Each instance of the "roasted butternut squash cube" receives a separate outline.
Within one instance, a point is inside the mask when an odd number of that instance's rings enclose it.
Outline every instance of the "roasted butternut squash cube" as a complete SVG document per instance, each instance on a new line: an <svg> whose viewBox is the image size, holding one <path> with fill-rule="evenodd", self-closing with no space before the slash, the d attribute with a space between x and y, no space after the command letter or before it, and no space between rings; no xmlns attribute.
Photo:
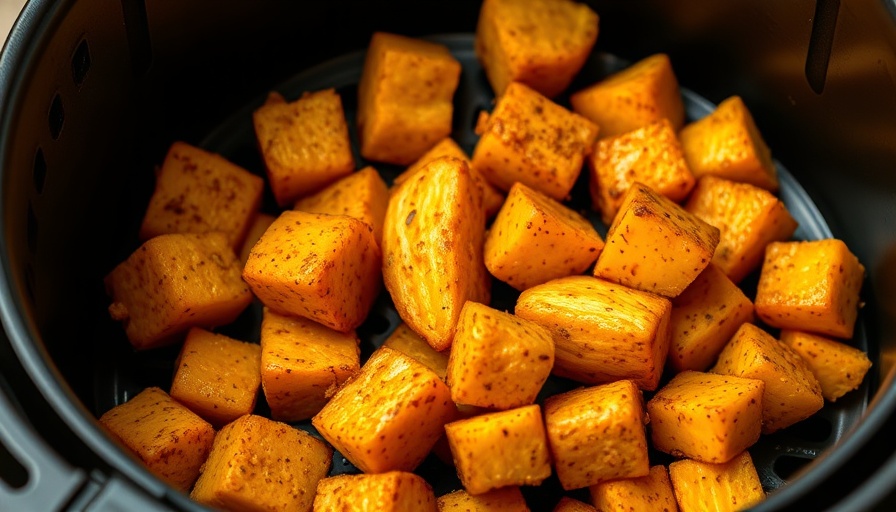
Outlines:
<svg viewBox="0 0 896 512"><path fill-rule="evenodd" d="M666 54L654 54L570 96L570 102L575 112L589 119L601 127L601 137L611 137L626 133L662 119L668 119L675 131L679 130L684 124L685 112L678 83L669 58Z"/></svg>
<svg viewBox="0 0 896 512"><path fill-rule="evenodd" d="M587 5L567 0L486 0L482 5L477 25L475 45L476 54L483 67L496 96L501 96L510 82L521 82L548 97L553 97L564 91L582 67L597 39L599 18Z"/></svg>
<svg viewBox="0 0 896 512"><path fill-rule="evenodd" d="M463 490L459 490L439 497L437 501L440 512L529 512L530 510L525 501L523 496L518 487L505 487L474 496Z"/></svg>
<svg viewBox="0 0 896 512"><path fill-rule="evenodd" d="M648 185L651 189L677 203L683 201L694 187L695 181L683 157L675 129L668 119L664 118L631 131L597 141L594 152L586 159L590 170L589 187L593 208L601 212L603 223L611 224L628 190L635 181Z"/></svg>
<svg viewBox="0 0 896 512"><path fill-rule="evenodd" d="M485 218L479 195L467 164L461 160L443 157L430 162L393 192L387 209L383 241L383 279L401 319L438 351L446 350L452 342L461 309L467 300L488 304L490 296L490 277L482 258L485 233Z"/></svg>
<svg viewBox="0 0 896 512"><path fill-rule="evenodd" d="M416 360L437 374L443 380L445 380L447 371L449 354L435 350L421 337L417 334L404 323L401 323L386 340L382 345L402 353Z"/></svg>
<svg viewBox="0 0 896 512"><path fill-rule="evenodd" d="M163 234L221 232L226 234L228 242L235 251L239 249L259 208L263 189L263 180L220 156L182 142L174 142L156 176L156 185L140 228L139 238L144 241Z"/></svg>
<svg viewBox="0 0 896 512"><path fill-rule="evenodd" d="M484 178L481 173L472 167L472 163L467 155L452 138L447 137L434 146L393 180L393 186L398 186L407 180L428 163L441 157L450 157L462 160L470 167L470 173L476 185L482 193L483 205L487 218L491 218L497 213L504 201L504 195Z"/></svg>
<svg viewBox="0 0 896 512"><path fill-rule="evenodd" d="M772 242L788 240L794 233L798 225L781 201L768 191L746 183L738 183L706 174L699 181L684 209L720 230L720 240L712 260L733 282L738 283L761 263L767 245Z"/></svg>
<svg viewBox="0 0 896 512"><path fill-rule="evenodd" d="M291 204L300 197L317 191L356 169L341 97L332 88L315 92L306 92L296 101L288 102L278 93L272 92L264 105L254 112L253 120L259 147L266 166L269 183L278 204L284 206Z"/></svg>
<svg viewBox="0 0 896 512"><path fill-rule="evenodd" d="M520 408L480 415L446 424L445 429L459 478L469 494L476 495L507 486L538 485L551 474L550 460L541 409L538 405L529 405Z"/></svg>
<svg viewBox="0 0 896 512"><path fill-rule="evenodd" d="M840 338L848 339L852 337L860 303L859 295L864 277L864 267L840 239L829 239L807 242L777 242L767 245L755 301L755 312L766 324L784 329L799 330Z"/></svg>
<svg viewBox="0 0 896 512"><path fill-rule="evenodd" d="M486 267L493 276L520 290L558 278L583 273L596 259L605 244L589 221L576 212L551 198L518 182L511 187L507 200L501 209L486 237L484 258Z"/></svg>
<svg viewBox="0 0 896 512"><path fill-rule="evenodd" d="M678 371L689 370L704 371L713 365L719 353L743 323L749 323L754 320L753 305L749 298L715 265L711 264L681 294L672 301L671 326L672 331L669 358L670 365Z"/></svg>
<svg viewBox="0 0 896 512"><path fill-rule="evenodd" d="M514 183L520 182L554 199L561 201L567 197L581 171L584 158L591 150L599 128L593 123L553 102L527 86L513 81L498 101L491 115L481 113L476 128L476 133L481 135L472 157L473 167L483 174L486 179L502 190L509 190Z"/></svg>
<svg viewBox="0 0 896 512"><path fill-rule="evenodd" d="M311 213L320 213L338 215L344 215L358 219L371 226L377 244L381 243L383 224L389 195L387 186L374 167L368 166L333 183L317 193L298 200L294 205L294 209Z"/></svg>
<svg viewBox="0 0 896 512"><path fill-rule="evenodd" d="M175 366L175 374L170 392L171 397L183 404L218 428L242 416L253 412L261 379L259 370L261 355L260 347L256 344L242 342L226 336L194 327L188 333Z"/></svg>
<svg viewBox="0 0 896 512"><path fill-rule="evenodd" d="M633 288L673 298L686 289L710 262L719 240L719 229L706 223L642 183L636 182L627 193L618 213L609 229L606 239L606 244L597 261L594 271L595 276Z"/></svg>
<svg viewBox="0 0 896 512"><path fill-rule="evenodd" d="M174 488L184 492L188 491L199 476L201 467L209 455L215 435L213 427L200 417L173 399L161 389L153 387L144 390L125 403L118 405L101 416L99 422L109 433L129 450L154 474Z"/></svg>
<svg viewBox="0 0 896 512"><path fill-rule="evenodd" d="M588 384L604 383L622 379L632 379L641 389L654 390L658 385L668 352L669 342L669 322L672 306L668 299L587 276L570 276L530 288L519 296L515 309L516 315L547 328L551 332L555 346L554 374Z"/></svg>
<svg viewBox="0 0 896 512"><path fill-rule="evenodd" d="M381 473L394 470L411 471L425 458L444 430L444 425L453 418L456 408L450 398L450 391L436 374L417 361L389 348L380 348L369 359L356 377L342 386L312 421L319 433L360 470L370 473Z"/></svg>
<svg viewBox="0 0 896 512"><path fill-rule="evenodd" d="M763 393L766 387L762 380L689 371L684 371L676 376L647 403L647 409L651 422L652 439L654 448L678 457L686 457L706 462L719 463L727 462L744 450L753 445L759 438L762 425Z"/></svg>
<svg viewBox="0 0 896 512"><path fill-rule="evenodd" d="M748 452L744 452L727 463L715 464L689 460L681 460L670 464L669 472L679 509L683 512L709 510L723 512L730 512L748 509L766 499L755 467Z"/></svg>
<svg viewBox="0 0 896 512"><path fill-rule="evenodd" d="M550 373L554 360L554 343L550 333L546 328L532 322L469 300L462 309L448 364L447 381L453 402L467 405L504 410L534 403L536 397Z"/></svg>
<svg viewBox="0 0 896 512"><path fill-rule="evenodd" d="M261 355L260 362L262 387L273 419L286 422L294 422L310 418L321 410L338 387L360 371L360 342L354 331L342 333L305 318L282 316L265 307L261 328Z"/></svg>
<svg viewBox="0 0 896 512"><path fill-rule="evenodd" d="M547 398L545 402L545 421L551 453L560 482L564 489L569 490L587 487L608 480L646 476L649 472L649 466L645 428L647 418L643 409L643 398L641 392L632 380L621 380L615 382L594 387L582 388Z"/></svg>
<svg viewBox="0 0 896 512"><path fill-rule="evenodd" d="M225 234L219 233L203 234L179 234L161 235L147 241L126 260L117 266L105 277L105 288L113 300L108 309L113 320L123 322L128 339L137 350L151 349L178 341L177 335L195 326L210 328L231 323L252 301L252 293L240 277L239 263Z"/></svg>
<svg viewBox="0 0 896 512"><path fill-rule="evenodd" d="M275 220L274 216L262 213L256 214L256 216L247 234L240 252L240 257L241 267L244 267L248 259L251 250L267 229Z"/></svg>
<svg viewBox="0 0 896 512"><path fill-rule="evenodd" d="M253 511L282 510L310 511L318 483L328 474L332 460L332 450L323 442L303 431L285 424L254 415L246 415L227 425L217 434L212 451L190 498L200 503L217 509Z"/></svg>
<svg viewBox="0 0 896 512"><path fill-rule="evenodd" d="M714 373L762 380L765 384L762 401L762 432L768 434L791 425L807 418L822 408L823 402L820 384L801 357L792 349L753 324L743 324L722 351L716 364L711 371Z"/></svg>
<svg viewBox="0 0 896 512"><path fill-rule="evenodd" d="M459 81L461 66L444 45L383 32L375 32L370 42L358 88L358 101L357 120L361 156L371 160L402 165L410 164L419 158L436 143L450 134L453 114L453 96Z"/></svg>
<svg viewBox="0 0 896 512"><path fill-rule="evenodd" d="M273 311L281 314L308 318L341 332L348 332L358 327L366 317L380 289L381 253L370 226L357 219L341 215L316 214L297 211L284 211L273 223L253 248L243 271L243 278L263 304Z"/></svg>
<svg viewBox="0 0 896 512"><path fill-rule="evenodd" d="M597 512L597 509L590 505L574 499L564 496L561 499L554 508L552 512Z"/></svg>
<svg viewBox="0 0 896 512"><path fill-rule="evenodd" d="M804 361L812 373L819 381L823 397L827 400L833 402L847 393L859 387L872 364L867 355L861 350L821 336L803 332L788 330L782 330L780 334L780 340L794 350Z"/></svg>
<svg viewBox="0 0 896 512"><path fill-rule="evenodd" d="M775 192L779 186L776 167L771 157L771 153L743 100L737 96L733 96L720 103L711 114L684 127L679 134L685 158L690 169L697 179L705 175L713 175L733 181L748 183Z"/></svg>
<svg viewBox="0 0 896 512"><path fill-rule="evenodd" d="M334 511L353 512L404 512L408 511L437 512L436 498L430 485L421 477L412 473L397 471L392 471L380 474L338 475L321 480L317 488L317 493L314 499L314 512L330 512Z"/></svg>
<svg viewBox="0 0 896 512"><path fill-rule="evenodd" d="M665 466L657 465L651 467L647 476L603 482L589 488L592 502L598 512L628 512L632 510L676 512L678 508L669 476L668 471Z"/></svg>

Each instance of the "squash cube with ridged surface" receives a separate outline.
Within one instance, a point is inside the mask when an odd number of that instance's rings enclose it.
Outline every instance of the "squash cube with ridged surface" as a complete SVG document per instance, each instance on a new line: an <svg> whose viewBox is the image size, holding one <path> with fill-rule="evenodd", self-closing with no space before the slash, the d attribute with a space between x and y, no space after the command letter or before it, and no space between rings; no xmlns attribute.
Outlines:
<svg viewBox="0 0 896 512"><path fill-rule="evenodd" d="M310 512L318 482L326 476L332 463L332 450L325 443L305 432L289 425L254 415L246 415L225 426L216 436L212 451L191 494L193 500L210 507L229 510L262 511L272 510Z"/></svg>
<svg viewBox="0 0 896 512"><path fill-rule="evenodd" d="M427 342L404 323L401 323L385 341L383 346L400 352L416 360L434 372L444 381L446 377L449 355L447 352L439 352L432 348Z"/></svg>
<svg viewBox="0 0 896 512"><path fill-rule="evenodd" d="M243 278L258 299L273 311L281 314L308 318L341 332L348 332L358 327L366 317L379 291L380 281L381 253L370 226L359 220L348 216L307 213L298 211L284 211L272 224L253 248L243 271Z"/></svg>
<svg viewBox="0 0 896 512"><path fill-rule="evenodd" d="M476 128L476 133L481 136L474 150L472 159L473 165L490 182L502 190L509 190L514 183L520 182L554 199L561 201L567 198L581 171L585 156L590 153L599 128L591 122L555 103L523 84L514 82L508 86L491 114L481 113Z"/></svg>
<svg viewBox="0 0 896 512"><path fill-rule="evenodd" d="M756 469L748 452L744 452L728 462L721 464L713 464L686 459L671 463L669 467L670 477L679 509L683 512L694 511L707 511L730 512L748 509L766 498Z"/></svg>
<svg viewBox="0 0 896 512"><path fill-rule="evenodd" d="M598 512L609 512L652 511L677 512L677 505L668 472L665 466L657 465L651 467L648 476L604 482L589 488L593 504Z"/></svg>
<svg viewBox="0 0 896 512"><path fill-rule="evenodd" d="M680 206L637 181L630 188L607 234L605 247L598 259L594 271L595 276L633 288L673 298L685 290L710 262L719 240L719 229L710 225L684 210Z"/></svg>
<svg viewBox="0 0 896 512"><path fill-rule="evenodd" d="M380 474L338 475L323 479L319 482L314 500L314 512L330 512L334 511L349 512L437 512L436 498L430 485L421 477L412 473L397 471L392 471Z"/></svg>
<svg viewBox="0 0 896 512"><path fill-rule="evenodd" d="M267 169L268 180L277 202L281 207L290 204L300 197L317 191L353 171L355 166L348 129L340 96L332 89L313 92L306 92L296 101L288 102L278 93L272 92L264 105L254 112L253 120L259 147Z"/></svg>
<svg viewBox="0 0 896 512"><path fill-rule="evenodd" d="M872 364L865 352L845 344L821 336L803 332L788 330L782 330L780 334L780 341L790 347L801 356L810 370L820 383L823 397L827 400L833 402L847 393L859 387Z"/></svg>
<svg viewBox="0 0 896 512"><path fill-rule="evenodd" d="M251 250L267 229L272 224L276 218L272 215L260 213L255 217L244 240L240 254L240 258L241 266L245 266L245 264L248 259Z"/></svg>
<svg viewBox="0 0 896 512"><path fill-rule="evenodd" d="M437 502L440 512L529 512L530 510L519 488L511 486L498 489L477 495L472 495L464 490L453 491L438 498Z"/></svg>

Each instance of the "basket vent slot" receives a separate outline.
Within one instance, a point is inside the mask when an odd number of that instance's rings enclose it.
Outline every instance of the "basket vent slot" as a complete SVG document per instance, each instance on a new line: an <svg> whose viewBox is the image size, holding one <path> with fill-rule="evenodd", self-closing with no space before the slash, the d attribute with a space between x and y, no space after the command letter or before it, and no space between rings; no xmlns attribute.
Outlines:
<svg viewBox="0 0 896 512"><path fill-rule="evenodd" d="M82 85L86 78L91 66L91 57L88 43L86 39L83 39L78 45L72 57L71 65L72 67L72 76L74 83L78 86Z"/></svg>
<svg viewBox="0 0 896 512"><path fill-rule="evenodd" d="M49 129L53 140L57 140L59 137L63 128L65 117L64 110L60 94L57 92L52 100L48 116Z"/></svg>

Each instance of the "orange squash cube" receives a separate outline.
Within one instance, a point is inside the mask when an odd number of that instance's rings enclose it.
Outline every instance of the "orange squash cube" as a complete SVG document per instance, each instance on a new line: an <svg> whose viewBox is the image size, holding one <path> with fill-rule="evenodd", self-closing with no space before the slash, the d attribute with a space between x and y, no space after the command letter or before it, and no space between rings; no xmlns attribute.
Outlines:
<svg viewBox="0 0 896 512"><path fill-rule="evenodd" d="M256 216L247 234L240 252L240 257L241 267L244 267L248 259L251 250L267 229L275 220L274 216L262 213L256 214Z"/></svg>
<svg viewBox="0 0 896 512"><path fill-rule="evenodd" d="M647 418L643 409L643 398L641 392L632 380L622 380L594 387L582 388L547 398L545 402L545 421L552 457L561 485L567 490L577 489L597 484L603 481L644 476L649 473L649 466L645 428Z"/></svg>
<svg viewBox="0 0 896 512"><path fill-rule="evenodd" d="M759 438L762 425L763 397L765 386L762 380L689 371L685 371L676 376L647 403L647 411L651 421L652 440L654 448L678 457L687 457L705 462L720 463L727 462L744 450L753 445Z"/></svg>
<svg viewBox="0 0 896 512"><path fill-rule="evenodd" d="M144 390L125 403L115 407L101 416L99 422L110 434L128 449L154 474L176 489L187 492L199 476L201 467L209 455L215 435L213 427L200 417L173 399L161 389L153 387Z"/></svg>
<svg viewBox="0 0 896 512"><path fill-rule="evenodd" d="M713 175L733 181L748 183L775 192L779 186L776 168L771 158L771 153L741 97L733 96L719 104L713 113L684 127L679 134L685 158L690 169L697 179L705 175Z"/></svg>
<svg viewBox="0 0 896 512"><path fill-rule="evenodd" d="M454 417L457 408L451 400L449 389L436 374L417 361L389 348L379 348L367 361L358 375L340 388L324 408L312 419L312 423L321 435L359 469L368 473L379 473L396 470L411 471L424 459L444 431L444 425Z"/></svg>
<svg viewBox="0 0 896 512"><path fill-rule="evenodd" d="M226 234L228 242L234 250L239 249L259 208L263 189L263 180L220 156L182 142L174 142L156 176L156 185L140 228L139 238L144 241L163 234L221 232Z"/></svg>
<svg viewBox="0 0 896 512"><path fill-rule="evenodd" d="M246 415L227 425L217 434L212 451L191 494L193 500L210 507L229 510L282 510L310 512L318 483L328 474L332 460L332 450L323 442L301 430L260 416Z"/></svg>
<svg viewBox="0 0 896 512"><path fill-rule="evenodd" d="M393 471L388 473L353 475L344 474L322 479L318 485L313 508L314 512L430 512L437 512L436 498L430 485L421 477L412 473Z"/></svg>
<svg viewBox="0 0 896 512"><path fill-rule="evenodd" d="M582 273L595 261L605 244L589 221L576 212L551 198L518 182L511 187L506 203L501 209L486 237L484 258L486 267L493 276L520 290L558 278Z"/></svg>
<svg viewBox="0 0 896 512"><path fill-rule="evenodd" d="M170 392L171 397L177 400L218 428L253 411L261 379L259 370L260 366L261 350L257 344L247 343L194 327L188 333L175 366L175 374Z"/></svg>
<svg viewBox="0 0 896 512"><path fill-rule="evenodd" d="M437 502L440 512L530 512L519 487L504 487L483 494L473 495L464 490L455 491L438 498Z"/></svg>
<svg viewBox="0 0 896 512"><path fill-rule="evenodd" d="M539 405L529 405L520 408L486 414L445 424L445 430L460 480L469 494L476 495L507 486L538 485L551 474L550 458L541 411Z"/></svg>
<svg viewBox="0 0 896 512"><path fill-rule="evenodd" d="M669 357L670 365L678 371L689 370L704 371L713 365L719 353L743 323L750 323L754 320L753 305L749 298L715 265L711 264L673 301L671 317L672 330Z"/></svg>
<svg viewBox="0 0 896 512"><path fill-rule="evenodd" d="M210 328L231 323L252 301L252 293L240 277L239 263L225 234L219 233L202 234L179 234L161 235L146 242L126 260L117 266L105 277L105 287L113 301L109 308L111 319L123 322L128 339L137 351L154 348L178 341L177 335L194 326Z"/></svg>
<svg viewBox="0 0 896 512"><path fill-rule="evenodd" d="M553 509L553 512L597 512L596 508L590 505L574 499L564 496Z"/></svg>
<svg viewBox="0 0 896 512"><path fill-rule="evenodd" d="M349 174L355 169L348 129L340 96L332 89L313 92L306 92L296 101L288 102L278 93L272 92L264 105L254 112L253 120L259 147L267 169L268 180L277 202L281 207L293 203L297 198L317 191L340 178Z"/></svg>
<svg viewBox="0 0 896 512"><path fill-rule="evenodd" d="M447 381L454 403L504 410L532 404L550 374L554 359L554 344L550 332L545 328L532 322L469 300L462 309L447 368Z"/></svg>
<svg viewBox="0 0 896 512"><path fill-rule="evenodd" d="M594 271L595 276L633 288L674 298L686 289L709 264L719 240L719 229L710 225L684 210L680 206L641 183L636 182L630 188L607 234L606 244L597 261Z"/></svg>
<svg viewBox="0 0 896 512"><path fill-rule="evenodd" d="M731 512L748 509L764 500L766 496L762 488L756 469L748 452L744 452L727 463L715 464L689 460L682 460L671 463L669 467L670 477L678 506L681 511L704 510Z"/></svg>
<svg viewBox="0 0 896 512"><path fill-rule="evenodd" d="M527 86L513 81L498 101L491 115L481 112L475 131L481 136L472 156L473 166L489 181L502 190L509 190L514 183L521 182L560 202L567 197L581 171L584 158L591 150L599 128L593 123L553 102Z"/></svg>
<svg viewBox="0 0 896 512"><path fill-rule="evenodd" d="M437 374L444 381L446 377L449 357L448 353L436 351L421 337L417 334L404 323L401 323L386 340L383 344L383 346L397 351L416 360Z"/></svg>
<svg viewBox="0 0 896 512"><path fill-rule="evenodd" d="M243 271L243 278L258 298L273 311L281 314L308 318L341 332L348 332L358 327L366 317L379 291L380 283L381 253L370 226L355 218L339 215L316 214L297 211L284 211L272 224L253 248Z"/></svg>
<svg viewBox="0 0 896 512"><path fill-rule="evenodd" d="M651 467L647 476L603 482L589 488L593 505L601 512L619 512L660 510L668 512L676 512L678 508L668 471L665 466L657 465Z"/></svg>
<svg viewBox="0 0 896 512"><path fill-rule="evenodd" d="M828 239L808 242L777 242L769 244L766 250L755 301L755 312L766 324L784 329L799 330L840 338L848 339L852 337L860 303L859 295L864 277L864 267L840 239Z"/></svg>
<svg viewBox="0 0 896 512"><path fill-rule="evenodd" d="M371 160L403 165L411 164L451 132L453 112L453 96L459 81L461 66L444 45L377 31L371 39L358 89L357 121L361 156Z"/></svg>
<svg viewBox="0 0 896 512"><path fill-rule="evenodd" d="M780 334L780 340L794 350L805 362L808 368L819 381L823 397L827 400L833 402L850 391L858 388L872 364L864 352L848 345L813 334L789 330L782 330Z"/></svg>
<svg viewBox="0 0 896 512"><path fill-rule="evenodd" d="M570 102L575 112L589 119L600 126L601 137L611 137L626 133L662 119L668 119L676 132L684 125L685 113L678 82L667 54L654 54L570 96Z"/></svg>
<svg viewBox="0 0 896 512"><path fill-rule="evenodd" d="M781 201L768 191L746 183L738 183L706 174L699 181L685 207L687 211L720 230L720 240L712 260L733 282L738 283L761 263L767 245L772 242L787 240L792 236L798 225Z"/></svg>
<svg viewBox="0 0 896 512"><path fill-rule="evenodd" d="M265 308L261 328L261 349L260 362L262 387L273 419L286 422L294 422L310 418L319 412L337 388L360 370L360 342L354 331L342 333L305 318L283 316Z"/></svg>
<svg viewBox="0 0 896 512"><path fill-rule="evenodd" d="M685 199L696 183L683 157L675 129L668 119L664 118L623 134L604 138L597 142L594 152L586 159L590 170L589 187L593 208L600 211L604 223L611 224L623 201L626 193L635 181L648 185L651 189L677 203Z"/></svg>
<svg viewBox="0 0 896 512"><path fill-rule="evenodd" d="M822 408L823 402L820 384L803 359L792 349L753 324L743 324L721 353L717 363L711 370L714 373L762 380L765 384L762 400L762 433L768 434L791 425L807 418Z"/></svg>
<svg viewBox="0 0 896 512"><path fill-rule="evenodd" d="M482 5L478 20L475 44L476 54L497 97L501 96L510 82L521 82L548 97L553 97L564 91L583 65L597 39L599 18L587 5L567 0L486 0Z"/></svg>

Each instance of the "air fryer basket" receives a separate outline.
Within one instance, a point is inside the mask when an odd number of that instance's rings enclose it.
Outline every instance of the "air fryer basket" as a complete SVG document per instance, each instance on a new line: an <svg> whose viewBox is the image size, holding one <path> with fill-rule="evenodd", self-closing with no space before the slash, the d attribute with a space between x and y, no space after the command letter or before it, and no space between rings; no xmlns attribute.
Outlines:
<svg viewBox="0 0 896 512"><path fill-rule="evenodd" d="M8 340L0 344L0 442L0 475L15 488L0 487L0 499L34 509L127 504L127 508L196 507L182 495L167 488L98 431L94 418L130 391L114 386L137 386L170 376L170 355L161 350L156 369L151 357L133 355L112 323L106 321L102 276L137 245L136 230L153 185L153 171L174 139L235 148L217 128L230 125L231 115L299 72L337 56L364 49L374 29L419 36L474 31L479 2L260 1L223 7L216 2L147 2L140 0L90 0L45 2L31 0L0 60L0 164L2 168L2 263L0 310ZM774 438L756 459L767 485L780 476L791 482L758 508L763 510L822 509L841 502L866 509L894 486L896 441L886 434L896 423L892 356L896 342L896 67L896 5L887 1L748 2L738 0L722 4L595 2L602 19L597 49L633 60L661 50L670 54L681 84L715 102L735 93L744 96L773 152L808 193L836 237L844 239L868 269L859 339L866 340L874 365L863 388L807 424ZM141 375L118 375L133 357L140 357ZM232 158L252 158L238 152Z"/></svg>

